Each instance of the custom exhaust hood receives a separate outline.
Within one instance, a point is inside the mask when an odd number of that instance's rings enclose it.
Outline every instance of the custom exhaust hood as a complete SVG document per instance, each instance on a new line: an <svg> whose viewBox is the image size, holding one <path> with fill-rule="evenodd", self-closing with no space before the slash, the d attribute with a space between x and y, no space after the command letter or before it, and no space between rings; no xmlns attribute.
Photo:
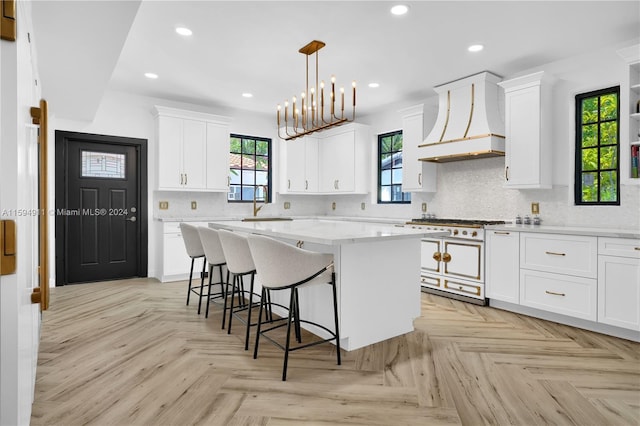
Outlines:
<svg viewBox="0 0 640 426"><path fill-rule="evenodd" d="M419 160L438 163L499 156L504 156L505 151L504 120L499 107L503 95L501 89L496 85L502 78L489 72L484 72L435 87L434 89L439 96L439 109L436 122L432 130L419 147Z"/></svg>

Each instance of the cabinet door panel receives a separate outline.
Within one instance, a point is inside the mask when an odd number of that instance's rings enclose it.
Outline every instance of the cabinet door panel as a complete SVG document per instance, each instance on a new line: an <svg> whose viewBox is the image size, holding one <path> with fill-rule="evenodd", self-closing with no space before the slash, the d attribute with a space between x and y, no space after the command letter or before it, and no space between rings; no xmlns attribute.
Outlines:
<svg viewBox="0 0 640 426"><path fill-rule="evenodd" d="M486 234L486 292L488 298L519 304L519 234L516 232L494 231L488 231Z"/></svg>
<svg viewBox="0 0 640 426"><path fill-rule="evenodd" d="M320 174L321 178L320 187L320 192L349 192L355 190L355 135L354 131L348 131L323 138L319 141L320 163L321 167ZM358 159L358 161L370 161L367 157L366 159Z"/></svg>
<svg viewBox="0 0 640 426"><path fill-rule="evenodd" d="M599 256L598 273L598 322L640 331L640 259L606 256Z"/></svg>
<svg viewBox="0 0 640 426"><path fill-rule="evenodd" d="M297 193L304 192L305 186L306 142L303 138L293 140L284 142L286 153L286 191L292 193Z"/></svg>
<svg viewBox="0 0 640 426"><path fill-rule="evenodd" d="M506 125L506 132L508 136L507 143L506 163L509 168L507 186L528 185L534 185L539 183L540 167L539 143L533 143L540 140L540 95L539 86L536 86L510 93L506 100L507 115L509 119Z"/></svg>
<svg viewBox="0 0 640 426"><path fill-rule="evenodd" d="M441 262L435 258L441 258L443 250L442 249L442 240L422 240L421 245L421 267L423 271L438 273L440 273Z"/></svg>
<svg viewBox="0 0 640 426"><path fill-rule="evenodd" d="M182 161L182 151L183 131L182 120L174 117L160 117L158 120L158 187L162 189L181 188L183 180Z"/></svg>
<svg viewBox="0 0 640 426"><path fill-rule="evenodd" d="M223 191L228 191L229 187L229 168L230 142L228 127L225 125L219 125L212 123L207 123L206 132L206 156L207 160L206 175L207 189Z"/></svg>
<svg viewBox="0 0 640 426"><path fill-rule="evenodd" d="M201 121L187 120L183 120L183 164L185 176L185 187L193 189L204 189L206 185L206 123Z"/></svg>

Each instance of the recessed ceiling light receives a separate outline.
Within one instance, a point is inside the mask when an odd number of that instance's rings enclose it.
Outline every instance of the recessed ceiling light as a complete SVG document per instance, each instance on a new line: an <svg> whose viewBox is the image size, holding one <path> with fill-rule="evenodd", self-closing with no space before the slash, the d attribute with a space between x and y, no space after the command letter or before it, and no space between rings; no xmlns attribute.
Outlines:
<svg viewBox="0 0 640 426"><path fill-rule="evenodd" d="M176 33L177 33L184 36L191 36L193 31L185 27L178 27L175 29Z"/></svg>
<svg viewBox="0 0 640 426"><path fill-rule="evenodd" d="M251 98L254 96L250 93L244 92L246 93L242 93L242 96L246 98Z"/></svg>
<svg viewBox="0 0 640 426"><path fill-rule="evenodd" d="M468 47L468 51L473 52L478 52L482 50L483 50L484 46L480 44L475 44Z"/></svg>
<svg viewBox="0 0 640 426"><path fill-rule="evenodd" d="M368 84L368 87L373 88L377 88L379 87L379 83L378 83L373 82Z"/></svg>
<svg viewBox="0 0 640 426"><path fill-rule="evenodd" d="M148 72L144 74L144 76L150 79L157 79L159 76L157 74L149 72Z"/></svg>
<svg viewBox="0 0 640 426"><path fill-rule="evenodd" d="M398 16L406 14L408 12L409 8L407 5L399 4L400 5L396 5L391 8L391 13Z"/></svg>

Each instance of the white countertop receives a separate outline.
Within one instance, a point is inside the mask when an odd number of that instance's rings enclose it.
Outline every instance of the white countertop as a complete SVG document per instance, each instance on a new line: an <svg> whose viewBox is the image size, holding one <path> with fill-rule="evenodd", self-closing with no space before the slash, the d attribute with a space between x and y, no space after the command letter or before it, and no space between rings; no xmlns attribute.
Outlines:
<svg viewBox="0 0 640 426"><path fill-rule="evenodd" d="M549 226L551 225L527 225L504 224L500 225L489 225L484 229L491 230L510 231L557 234L576 235L602 237L629 238L640 239L640 229L609 228L589 227Z"/></svg>
<svg viewBox="0 0 640 426"><path fill-rule="evenodd" d="M402 239L419 238L427 236L434 237L448 235L448 232L429 230L414 229L400 225L353 221L322 219L296 219L289 221L264 221L254 222L232 221L214 221L209 223L209 227L227 229L244 232L261 234L277 238L290 239L328 245L336 245L380 240L385 239Z"/></svg>

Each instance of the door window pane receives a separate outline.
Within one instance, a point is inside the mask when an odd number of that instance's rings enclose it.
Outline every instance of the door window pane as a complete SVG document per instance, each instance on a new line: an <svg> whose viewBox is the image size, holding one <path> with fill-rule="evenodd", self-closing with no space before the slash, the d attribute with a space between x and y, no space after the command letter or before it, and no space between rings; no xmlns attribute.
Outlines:
<svg viewBox="0 0 640 426"><path fill-rule="evenodd" d="M81 151L81 177L100 178L123 179L125 178L126 160L125 154L109 153L89 151Z"/></svg>

